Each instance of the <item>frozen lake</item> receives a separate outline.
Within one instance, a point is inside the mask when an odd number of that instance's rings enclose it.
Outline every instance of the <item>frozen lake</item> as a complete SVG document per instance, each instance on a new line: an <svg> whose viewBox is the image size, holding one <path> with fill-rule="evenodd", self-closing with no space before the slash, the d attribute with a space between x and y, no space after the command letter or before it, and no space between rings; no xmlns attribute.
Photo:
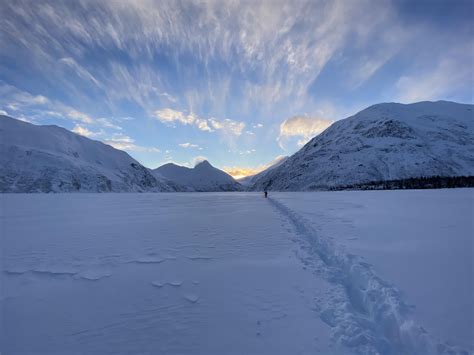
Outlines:
<svg viewBox="0 0 474 355"><path fill-rule="evenodd" d="M273 193L268 200L257 193L217 193L1 195L1 326L0 351L4 354L31 353L115 353L273 354L437 352L451 350L473 349L474 330L473 277L473 189L448 190L296 193Z"/></svg>

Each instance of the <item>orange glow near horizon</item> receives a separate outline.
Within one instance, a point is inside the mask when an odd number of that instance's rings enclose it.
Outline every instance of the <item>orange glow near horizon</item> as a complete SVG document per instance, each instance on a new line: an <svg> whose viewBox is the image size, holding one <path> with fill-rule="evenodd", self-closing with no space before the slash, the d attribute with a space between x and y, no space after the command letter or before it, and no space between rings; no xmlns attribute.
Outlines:
<svg viewBox="0 0 474 355"><path fill-rule="evenodd" d="M260 168L262 167L256 168L250 168L230 167L224 167L223 170L224 171L235 179L240 179L245 177L255 175L265 169Z"/></svg>

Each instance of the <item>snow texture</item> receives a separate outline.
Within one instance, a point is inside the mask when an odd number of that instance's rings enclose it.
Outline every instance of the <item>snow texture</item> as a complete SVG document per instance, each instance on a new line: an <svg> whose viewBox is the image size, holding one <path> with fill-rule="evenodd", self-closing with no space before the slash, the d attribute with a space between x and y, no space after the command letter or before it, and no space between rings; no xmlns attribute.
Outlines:
<svg viewBox="0 0 474 355"><path fill-rule="evenodd" d="M473 189L448 190L293 193L271 193L268 200L256 193L148 194L0 194L3 220L1 301L2 321L0 340L2 353L98 353L293 354L298 353L349 354L431 354L466 353L474 351L473 323L472 214Z"/></svg>
<svg viewBox="0 0 474 355"><path fill-rule="evenodd" d="M474 124L473 105L441 101L437 102L422 102L408 105L393 103L378 104L370 107L351 117L336 122L322 133L311 140L299 151L289 158L282 164L252 181L251 190L261 190L265 189L283 191L319 190L334 187L374 181L404 179L412 177L433 176L474 176Z"/></svg>
<svg viewBox="0 0 474 355"><path fill-rule="evenodd" d="M176 191L163 180L155 177L144 167L126 153L103 143L78 135L58 126L39 126L20 121L6 116L0 116L0 192L130 192L153 191Z"/></svg>

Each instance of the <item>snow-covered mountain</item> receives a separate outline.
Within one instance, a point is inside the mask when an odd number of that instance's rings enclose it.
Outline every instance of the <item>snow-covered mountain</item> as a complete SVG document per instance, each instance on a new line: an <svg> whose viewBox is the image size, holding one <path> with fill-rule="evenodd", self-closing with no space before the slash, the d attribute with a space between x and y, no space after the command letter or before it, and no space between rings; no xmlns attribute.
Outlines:
<svg viewBox="0 0 474 355"><path fill-rule="evenodd" d="M152 170L154 176L166 179L177 185L178 189L182 191L197 191L201 192L208 191L237 191L242 190L242 186L229 175L226 173L212 166L207 160L198 163L194 168L189 168L170 163L164 165Z"/></svg>
<svg viewBox="0 0 474 355"><path fill-rule="evenodd" d="M39 126L24 122L5 116L0 116L0 192L109 192L174 191L166 182L155 177L144 167L126 153L103 143L78 135L58 126Z"/></svg>
<svg viewBox="0 0 474 355"><path fill-rule="evenodd" d="M364 183L374 181L404 179L412 177L431 176L474 176L474 105L442 101L437 102L421 102L413 104L384 103L372 106L348 118L336 122L322 133L311 140L299 151L289 158L282 164L254 181L250 189L259 190L266 188L270 190L300 190L323 189L339 186Z"/></svg>

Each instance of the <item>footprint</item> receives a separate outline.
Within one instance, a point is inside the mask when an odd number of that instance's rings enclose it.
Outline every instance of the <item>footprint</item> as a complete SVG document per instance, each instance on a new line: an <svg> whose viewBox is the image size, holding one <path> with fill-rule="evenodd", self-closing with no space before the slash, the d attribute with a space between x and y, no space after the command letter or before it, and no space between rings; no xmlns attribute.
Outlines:
<svg viewBox="0 0 474 355"><path fill-rule="evenodd" d="M180 281L176 280L174 281L165 282L155 281L151 282L152 285L156 287L161 288L167 285L174 287L180 287L183 283L183 281Z"/></svg>
<svg viewBox="0 0 474 355"><path fill-rule="evenodd" d="M170 286L177 287L181 286L183 282L181 281L173 281L166 283L170 285Z"/></svg>
<svg viewBox="0 0 474 355"><path fill-rule="evenodd" d="M111 276L112 274L111 272L103 270L88 270L81 272L76 275L78 277L86 280L95 281L99 280L103 278Z"/></svg>
<svg viewBox="0 0 474 355"><path fill-rule="evenodd" d="M192 294L187 294L189 295L185 295L184 297L188 302L193 303L197 303L200 297L198 296L200 295Z"/></svg>

